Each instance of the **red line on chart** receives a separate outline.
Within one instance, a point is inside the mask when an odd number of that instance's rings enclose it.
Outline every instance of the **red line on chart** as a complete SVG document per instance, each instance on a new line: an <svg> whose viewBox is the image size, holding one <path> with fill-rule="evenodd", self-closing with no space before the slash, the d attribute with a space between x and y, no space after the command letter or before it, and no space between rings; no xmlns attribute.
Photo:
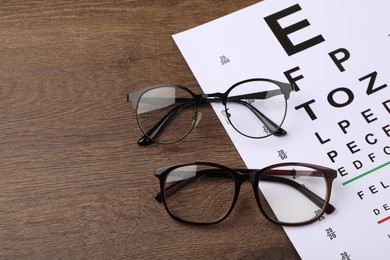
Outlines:
<svg viewBox="0 0 390 260"><path fill-rule="evenodd" d="M390 220L390 216L387 217L378 221L377 223L380 224L386 221Z"/></svg>

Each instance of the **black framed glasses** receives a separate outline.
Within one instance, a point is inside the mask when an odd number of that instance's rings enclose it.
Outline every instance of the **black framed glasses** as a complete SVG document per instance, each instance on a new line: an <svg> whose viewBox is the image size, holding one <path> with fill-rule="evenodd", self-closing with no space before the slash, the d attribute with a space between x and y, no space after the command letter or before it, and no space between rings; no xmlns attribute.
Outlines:
<svg viewBox="0 0 390 260"><path fill-rule="evenodd" d="M336 208L329 203L331 194L332 182L337 176L336 170L313 164L291 162L272 165L259 170L251 169L232 169L219 164L204 162L196 162L187 164L173 165L161 168L155 170L155 176L159 179L161 191L156 195L156 199L163 204L170 216L179 221L192 224L212 224L220 222L230 214L237 200L241 185L247 179L252 184L255 197L261 213L271 222L282 225L295 226L313 223L322 217L324 213L331 214Z"/></svg>
<svg viewBox="0 0 390 260"><path fill-rule="evenodd" d="M230 87L225 93L201 94L196 95L190 90L183 86L171 84L165 84L155 85L127 95L127 100L132 103L134 109L136 109L136 116L139 127L144 135L138 140L138 144L143 145L147 145L153 143L175 143L185 138L197 124L202 116L198 109L201 104L216 102L222 103L225 106L222 112L229 124L242 135L252 138L263 138L270 135L283 136L287 134L285 130L281 128L287 112L287 101L291 93L294 89L291 84L263 78L254 78L239 82Z"/></svg>

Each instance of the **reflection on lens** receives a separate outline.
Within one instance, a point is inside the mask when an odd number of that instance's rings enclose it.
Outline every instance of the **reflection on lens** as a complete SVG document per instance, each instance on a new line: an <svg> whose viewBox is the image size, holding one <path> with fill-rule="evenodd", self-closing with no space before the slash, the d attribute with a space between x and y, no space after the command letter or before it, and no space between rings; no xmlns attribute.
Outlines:
<svg viewBox="0 0 390 260"><path fill-rule="evenodd" d="M185 221L196 223L213 223L223 218L227 215L232 204L235 190L235 183L232 175L228 172L222 169L204 165L191 165L178 168L168 174L165 185L165 198L167 206L172 214Z"/></svg>
<svg viewBox="0 0 390 260"><path fill-rule="evenodd" d="M261 138L269 136L279 129L283 122L286 114L287 106L287 102L283 93L280 87L274 83L263 80L257 80L255 81L245 82L232 89L228 96L226 107L228 114L228 119L234 128L243 135L254 138Z"/></svg>
<svg viewBox="0 0 390 260"><path fill-rule="evenodd" d="M273 221L284 223L297 223L310 221L323 211L325 207L325 201L327 194L326 180L323 173L311 168L299 166L285 166L271 169L265 172L260 176L258 184L259 189L258 193L261 205L265 215Z"/></svg>
<svg viewBox="0 0 390 260"><path fill-rule="evenodd" d="M184 89L173 85L150 89L142 95L139 101L137 111L137 117L138 123L143 133L149 138L156 142L163 143L173 143L179 141L188 135L192 129L196 120L196 114L197 110L195 102L191 93Z"/></svg>

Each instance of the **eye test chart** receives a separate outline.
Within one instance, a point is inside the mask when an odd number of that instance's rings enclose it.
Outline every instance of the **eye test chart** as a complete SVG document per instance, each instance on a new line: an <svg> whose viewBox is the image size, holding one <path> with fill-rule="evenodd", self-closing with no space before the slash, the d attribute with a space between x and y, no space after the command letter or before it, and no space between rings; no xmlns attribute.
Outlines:
<svg viewBox="0 0 390 260"><path fill-rule="evenodd" d="M375 1L357 0L331 0L323 1L301 0L266 0L210 22L174 35L173 38L205 93L224 92L235 83L249 78L268 78L296 84L296 90L290 96L286 118L282 128L288 132L287 136L281 137L272 136L264 139L250 139L239 134L225 121L222 104L213 104L213 108L248 168L261 168L271 164L292 161L314 163L336 169L339 174L333 185L330 203L336 207L336 212L324 216L314 224L298 227L284 227L285 231L303 259L390 259L390 43L390 3L386 0Z"/></svg>

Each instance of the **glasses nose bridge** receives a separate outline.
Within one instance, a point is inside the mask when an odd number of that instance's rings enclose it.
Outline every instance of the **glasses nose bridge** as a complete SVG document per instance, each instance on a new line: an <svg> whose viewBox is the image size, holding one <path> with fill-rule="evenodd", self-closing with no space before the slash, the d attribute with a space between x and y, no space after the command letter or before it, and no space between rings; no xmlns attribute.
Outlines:
<svg viewBox="0 0 390 260"><path fill-rule="evenodd" d="M205 103L218 102L218 101L220 102L224 105L226 105L226 97L225 93L215 92L217 93L205 94L200 94L199 97L201 103Z"/></svg>
<svg viewBox="0 0 390 260"><path fill-rule="evenodd" d="M248 169L241 169L237 171L239 178L238 176L240 186L243 182L248 181L253 184L254 183L256 170Z"/></svg>

